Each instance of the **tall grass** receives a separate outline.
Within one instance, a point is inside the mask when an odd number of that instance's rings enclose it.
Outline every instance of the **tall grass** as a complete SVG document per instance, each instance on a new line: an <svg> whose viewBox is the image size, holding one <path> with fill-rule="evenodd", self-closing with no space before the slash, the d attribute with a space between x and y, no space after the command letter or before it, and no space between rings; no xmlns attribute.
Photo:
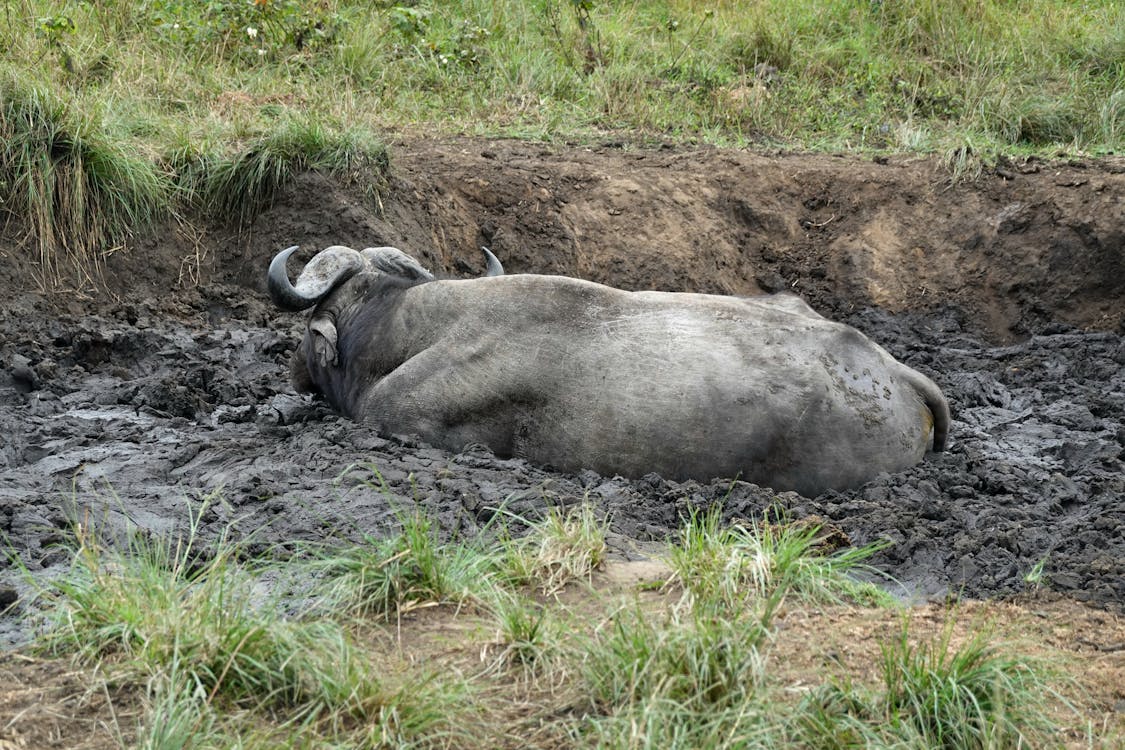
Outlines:
<svg viewBox="0 0 1125 750"><path fill-rule="evenodd" d="M61 284L83 289L99 278L103 258L116 250L135 229L143 228L168 211L173 191L170 178L155 163L131 153L125 144L106 133L97 114L78 110L39 85L10 76L0 78L0 212L7 227L25 236L38 262L38 278L41 288Z"/></svg>

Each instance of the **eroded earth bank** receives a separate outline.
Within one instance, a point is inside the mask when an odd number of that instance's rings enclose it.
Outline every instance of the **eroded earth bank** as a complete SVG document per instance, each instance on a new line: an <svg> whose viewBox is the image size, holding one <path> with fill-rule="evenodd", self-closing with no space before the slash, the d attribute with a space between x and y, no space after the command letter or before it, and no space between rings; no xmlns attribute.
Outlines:
<svg viewBox="0 0 1125 750"><path fill-rule="evenodd" d="M792 517L819 516L860 544L885 538L894 543L873 560L911 597L1010 595L1029 587L1028 574L1042 567L1037 585L1120 611L1125 603L1125 164L1120 159L1001 162L974 180L955 183L937 161L604 145L596 148L458 139L405 141L394 146L391 180L375 192L367 183L303 174L247 229L215 227L189 232L173 226L108 259L105 294L40 295L14 232L0 240L5 299L0 317L0 528L23 567L46 576L69 558L59 545L75 521L159 532L184 528L203 497L202 534L250 536L260 545L381 533L395 525L394 506L422 505L448 533L470 533L490 520L500 505L527 517L587 498L609 515L616 552L634 556L673 533L687 509L723 502L726 517L755 519L775 503ZM480 245L491 246L510 272L566 273L623 287L747 294L790 288L827 316L850 323L943 387L954 411L950 447L907 472L878 478L860 489L808 498L720 478L708 484L565 474L479 451L457 455L374 433L293 392L287 381L288 359L302 332L303 316L273 311L263 291L265 268L275 251L295 243L310 254L330 244L399 246L443 276L478 275ZM13 560L7 559L0 595L18 611L25 595ZM2 633L9 642L24 636L9 612Z"/></svg>

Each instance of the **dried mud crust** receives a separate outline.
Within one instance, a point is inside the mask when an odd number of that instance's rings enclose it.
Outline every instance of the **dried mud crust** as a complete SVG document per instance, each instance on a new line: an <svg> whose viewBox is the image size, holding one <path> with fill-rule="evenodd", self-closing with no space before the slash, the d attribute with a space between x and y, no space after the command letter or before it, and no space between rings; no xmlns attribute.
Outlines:
<svg viewBox="0 0 1125 750"><path fill-rule="evenodd" d="M821 516L858 545L888 537L894 544L873 561L907 597L1009 595L1040 585L1113 610L1125 607L1125 258L1125 176L1114 162L1020 165L1020 169L950 188L933 162L763 155L716 150L545 147L505 141L458 140L401 142L395 149L395 173L379 204L358 185L342 185L316 174L304 175L243 235L213 230L188 242L181 231L145 240L109 267L117 302L18 295L0 311L0 528L32 575L51 575L67 558L57 545L75 520L100 522L112 535L132 526L153 533L186 529L188 505L212 493L200 526L207 536L231 526L263 549L281 543L383 533L395 526L395 507L425 507L447 534L468 533L490 522L499 506L533 518L549 505L592 501L610 516L615 551L629 557L674 533L688 509L723 502L727 519L756 519L777 504L795 518ZM300 336L303 317L273 312L262 293L263 271L277 248L300 243L310 252L333 243L401 246L446 276L475 275L483 268L477 245L489 244L512 272L570 273L625 287L744 293L792 288L828 316L851 323L943 387L955 413L950 449L899 475L881 476L861 489L807 498L730 481L676 483L654 476L638 480L564 474L479 451L458 455L375 434L292 392L286 381L288 358ZM0 600L28 606L18 574L8 566ZM0 622L8 641L27 636L10 616Z"/></svg>

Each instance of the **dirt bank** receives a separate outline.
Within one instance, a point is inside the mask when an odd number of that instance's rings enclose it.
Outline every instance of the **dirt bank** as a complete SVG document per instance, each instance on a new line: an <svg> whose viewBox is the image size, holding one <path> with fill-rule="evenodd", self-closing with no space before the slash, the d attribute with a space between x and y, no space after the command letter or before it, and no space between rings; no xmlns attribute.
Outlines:
<svg viewBox="0 0 1125 750"><path fill-rule="evenodd" d="M474 275L480 271L479 244L490 245L511 272L566 273L622 286L746 294L787 288L803 294L822 313L851 323L941 385L955 410L950 450L900 475L880 477L861 489L809 498L784 493L780 501L794 516L823 515L860 543L886 537L895 543L874 561L912 596L939 596L952 589L985 597L1024 590L1026 574L1044 562L1041 584L1119 610L1125 599L1125 167L1120 161L1009 164L973 183L951 185L938 164L923 160L760 155L710 149L586 148L459 140L398 143L391 186L378 196L312 173L301 177L247 230L172 231L139 241L131 253L111 257L107 278L117 298L46 300L29 293L9 237L2 280L17 292L0 313L0 528L31 571L50 570L66 558L55 546L71 520L90 518L157 531L184 527L189 504L214 492L202 523L206 534L230 525L265 544L381 531L393 524L392 504L421 503L451 532L478 528L502 502L519 514L588 497L610 514L618 552L670 534L687 508L724 500L728 517L756 517L776 499L772 491L725 480L704 484L563 474L482 453L458 455L378 436L291 392L286 364L304 320L271 310L262 292L265 265L279 247L397 244L445 275ZM20 594L9 568L2 592L9 599Z"/></svg>

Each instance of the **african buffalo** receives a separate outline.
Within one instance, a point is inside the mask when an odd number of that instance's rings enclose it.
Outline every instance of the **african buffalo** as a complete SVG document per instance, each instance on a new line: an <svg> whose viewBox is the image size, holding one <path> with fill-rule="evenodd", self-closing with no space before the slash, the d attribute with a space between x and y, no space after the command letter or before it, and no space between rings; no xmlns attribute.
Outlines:
<svg viewBox="0 0 1125 750"><path fill-rule="evenodd" d="M410 435L456 452L477 443L502 456L517 456L568 471L587 469L632 477L654 472L673 479L730 477L813 496L825 490L858 486L881 472L899 471L920 461L931 442L935 451L944 449L950 418L947 402L933 381L899 362L852 327L825 319L794 295L783 294L746 298L689 293L629 292L578 279L543 275L503 275L498 261L489 256L489 277L438 281L412 258L393 248L352 249L335 245L315 255L292 284L285 265L294 248L280 252L271 263L267 283L273 301L284 310L314 309L292 363L292 380L299 391L320 393L344 415L371 423L380 433Z"/></svg>

